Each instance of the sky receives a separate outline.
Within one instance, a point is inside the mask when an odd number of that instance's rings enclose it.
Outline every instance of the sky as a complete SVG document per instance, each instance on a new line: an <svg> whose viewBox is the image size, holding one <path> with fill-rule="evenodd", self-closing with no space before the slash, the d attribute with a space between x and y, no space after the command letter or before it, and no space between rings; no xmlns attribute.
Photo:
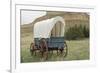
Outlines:
<svg viewBox="0 0 100 73"><path fill-rule="evenodd" d="M39 11L27 10L22 10L21 13L21 25L28 24L32 22L36 19L42 16L46 15L46 11ZM88 13L87 13L88 15L90 14Z"/></svg>
<svg viewBox="0 0 100 73"><path fill-rule="evenodd" d="M36 19L42 16L46 15L46 11L27 11L29 10L25 11L27 10L22 10L21 13L21 25L27 24L32 22Z"/></svg>

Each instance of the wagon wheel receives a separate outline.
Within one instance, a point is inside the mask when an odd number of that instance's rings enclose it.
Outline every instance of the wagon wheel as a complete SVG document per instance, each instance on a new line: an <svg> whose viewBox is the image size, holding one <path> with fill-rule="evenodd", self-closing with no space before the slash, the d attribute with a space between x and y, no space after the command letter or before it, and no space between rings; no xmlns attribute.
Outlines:
<svg viewBox="0 0 100 73"><path fill-rule="evenodd" d="M30 45L30 49L31 57L35 51L35 55L36 53L34 47L34 43L31 43Z"/></svg>
<svg viewBox="0 0 100 73"><path fill-rule="evenodd" d="M68 47L66 42L64 42L64 52L65 52L64 56L65 58L68 54Z"/></svg>
<svg viewBox="0 0 100 73"><path fill-rule="evenodd" d="M41 58L44 58L44 60L47 60L48 56L48 49L46 39L42 38L40 41L40 45L39 43L40 48Z"/></svg>

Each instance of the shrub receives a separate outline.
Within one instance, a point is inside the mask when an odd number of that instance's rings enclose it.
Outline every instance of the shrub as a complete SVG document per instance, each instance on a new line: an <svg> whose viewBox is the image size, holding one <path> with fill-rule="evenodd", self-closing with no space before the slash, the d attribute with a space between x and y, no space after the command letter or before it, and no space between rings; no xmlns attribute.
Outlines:
<svg viewBox="0 0 100 73"><path fill-rule="evenodd" d="M65 38L68 40L75 40L83 38L88 38L89 36L89 28L86 28L86 26L78 25L80 26L75 25L75 26L69 28L65 33Z"/></svg>

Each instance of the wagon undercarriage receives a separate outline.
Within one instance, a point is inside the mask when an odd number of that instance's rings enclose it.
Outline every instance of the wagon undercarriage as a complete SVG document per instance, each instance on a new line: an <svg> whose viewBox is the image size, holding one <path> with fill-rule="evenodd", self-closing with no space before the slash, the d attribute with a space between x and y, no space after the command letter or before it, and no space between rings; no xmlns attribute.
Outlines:
<svg viewBox="0 0 100 73"><path fill-rule="evenodd" d="M46 44L43 45L43 41L42 43L42 47L40 46L41 44L40 42L42 41L38 39L40 38L35 38L35 40L34 38L35 42L32 48L31 52L32 56L34 52L35 55L39 55L37 53L37 50L40 54L43 53L47 52L47 54L44 54L48 56L49 53L53 55L55 51L57 55L57 56L61 54L63 58L64 57L67 56L68 52L68 48L67 44L64 40L64 37L53 37L49 38L45 38L47 39L41 38L45 40Z"/></svg>

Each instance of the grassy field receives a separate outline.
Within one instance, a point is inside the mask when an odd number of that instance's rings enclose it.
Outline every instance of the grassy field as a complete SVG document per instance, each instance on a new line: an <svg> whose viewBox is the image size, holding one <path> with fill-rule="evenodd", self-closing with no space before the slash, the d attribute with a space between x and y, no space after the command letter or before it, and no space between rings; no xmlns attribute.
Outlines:
<svg viewBox="0 0 100 73"><path fill-rule="evenodd" d="M62 55L58 55L57 57L57 54L54 50L53 56L50 52L49 54L47 62L48 61L64 61L79 60L88 60L89 58L89 39L81 39L83 40L78 40L66 41L66 42L68 46L68 55L66 57L62 57ZM36 56L32 55L34 56L31 56L29 48L29 46L31 39L29 37L26 37L21 39L22 40L21 47L21 61L22 63L33 62L41 62L39 53L37 51L37 55ZM27 39L29 40L24 40Z"/></svg>

